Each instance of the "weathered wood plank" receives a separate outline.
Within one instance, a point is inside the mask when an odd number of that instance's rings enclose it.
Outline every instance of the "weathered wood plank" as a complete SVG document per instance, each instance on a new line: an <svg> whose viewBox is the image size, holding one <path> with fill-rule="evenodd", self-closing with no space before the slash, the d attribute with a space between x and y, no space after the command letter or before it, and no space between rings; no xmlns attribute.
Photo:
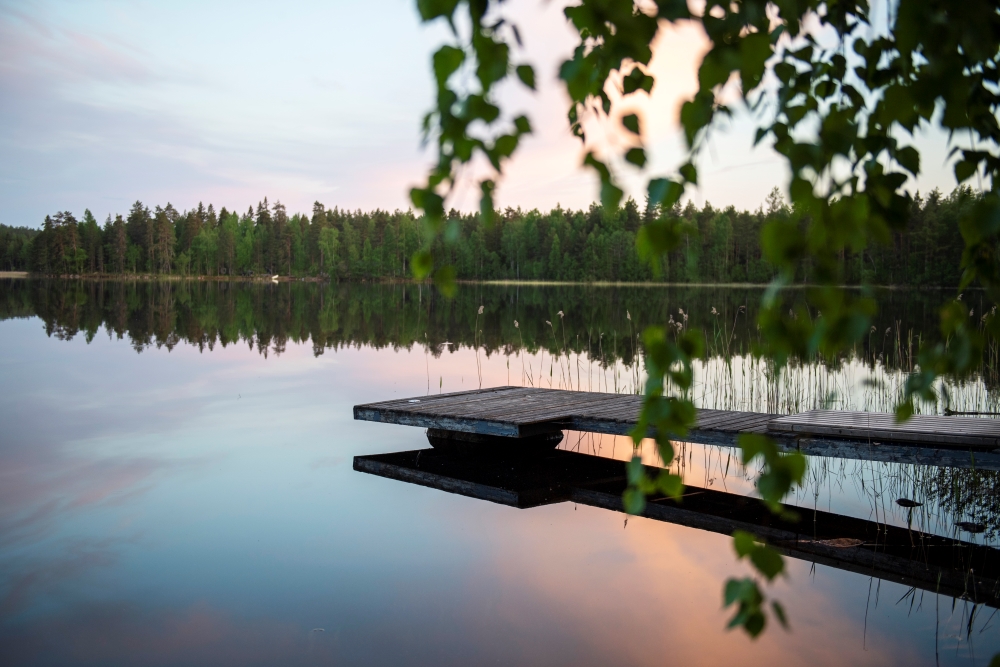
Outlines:
<svg viewBox="0 0 1000 667"><path fill-rule="evenodd" d="M483 402L492 403L531 394L533 390L515 387L505 387L486 390L474 390L470 392L461 392L446 394L422 396L368 404L363 406L376 406L382 408L409 410L441 410L478 404Z"/></svg>
<svg viewBox="0 0 1000 667"><path fill-rule="evenodd" d="M965 417L947 417L916 415L905 423L897 424L894 415L886 413L811 411L794 415L779 417L770 422L771 430L807 435L837 436L861 439L871 438L875 439L977 447L1000 447L1000 421Z"/></svg>
<svg viewBox="0 0 1000 667"><path fill-rule="evenodd" d="M746 414L741 415L737 414L721 422L715 424L712 428L715 430L719 430L739 432L744 430L745 428L752 427L759 424L761 420L758 415Z"/></svg>
<svg viewBox="0 0 1000 667"><path fill-rule="evenodd" d="M597 395L581 393L580 395L567 397L545 397L549 400L532 401L521 405L502 405L493 410L485 409L475 411L476 416L484 417L488 414L493 419L508 421L512 423L535 423L543 421L560 421L572 418L575 414L585 413L588 408L599 406L606 400L601 395Z"/></svg>
<svg viewBox="0 0 1000 667"><path fill-rule="evenodd" d="M500 436L519 437L560 429L568 429L618 435L629 435L637 423L643 400L641 396L522 387L498 387L358 405L353 409L357 419ZM991 451L1000 448L1000 420L960 417L916 416L909 422L897 425L892 414L818 410L787 416L739 411L701 409L697 412L695 428L689 437L694 441L732 444L740 432L764 433L793 444L798 440L898 442L941 450L947 447Z"/></svg>
<svg viewBox="0 0 1000 667"><path fill-rule="evenodd" d="M908 430L947 429L954 432L973 433L1000 433L1000 420L953 416L914 415L909 421L897 425L894 414L888 413L880 413L848 411L815 410L796 414L779 417L779 423L821 423L834 425L875 426L889 425L894 427Z"/></svg>

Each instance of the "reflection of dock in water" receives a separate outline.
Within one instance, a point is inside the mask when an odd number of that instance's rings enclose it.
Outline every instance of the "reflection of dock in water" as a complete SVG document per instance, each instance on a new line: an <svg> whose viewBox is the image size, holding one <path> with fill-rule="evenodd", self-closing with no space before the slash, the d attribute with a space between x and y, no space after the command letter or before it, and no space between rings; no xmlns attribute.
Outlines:
<svg viewBox="0 0 1000 667"><path fill-rule="evenodd" d="M750 531L774 545L787 556L995 607L1000 606L1000 550L989 547L832 513L785 506L801 515L800 522L783 521L754 498L688 486L680 503L665 497L651 497L642 515L647 518L728 535L738 529ZM432 448L398 453L355 457L354 470L523 509L566 501L623 512L622 495L627 483L622 461L556 449L530 457L461 456Z"/></svg>
<svg viewBox="0 0 1000 667"><path fill-rule="evenodd" d="M785 416L760 413L698 409L696 425L682 440L709 445L734 446L740 433L763 433L773 438L783 449L816 456L1000 471L1000 420L969 417L916 415L903 424L896 424L892 414L819 410ZM568 430L627 436L636 424L642 401L642 396L517 387L498 388L410 398L355 406L354 415L356 419L515 439Z"/></svg>

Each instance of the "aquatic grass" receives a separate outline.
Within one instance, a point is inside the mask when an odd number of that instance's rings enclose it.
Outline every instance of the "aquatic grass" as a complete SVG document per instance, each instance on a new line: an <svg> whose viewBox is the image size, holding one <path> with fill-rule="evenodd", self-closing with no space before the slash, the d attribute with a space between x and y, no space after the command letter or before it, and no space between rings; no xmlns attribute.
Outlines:
<svg viewBox="0 0 1000 667"><path fill-rule="evenodd" d="M484 306L480 305L477 312L474 328L474 336L476 357L478 380L479 378L479 389L482 389L482 368L479 353L480 348L479 341L479 334L481 333L478 326L479 317L484 313Z"/></svg>
<svg viewBox="0 0 1000 667"><path fill-rule="evenodd" d="M811 456L806 478L800 487L794 489L786 502L805 509L811 508L848 514L881 523L981 544L1000 546L1000 472L974 469L942 468L934 466L892 462L869 461ZM731 493L754 494L753 483L760 471L758 466L745 467L731 447L676 441L674 460L662 461L653 442L644 439L638 452L645 464L660 467L680 476L685 484L705 488L723 488ZM603 436L598 435L592 452L598 455ZM861 500L867 509L861 509L852 499Z"/></svg>
<svg viewBox="0 0 1000 667"><path fill-rule="evenodd" d="M520 344L520 348L518 351L518 356L520 357L522 365L522 374L521 385L524 386L526 377L525 374L524 358L523 354L525 349L522 335L518 321L515 318L514 322L514 326L518 333ZM527 378L531 386L535 386L530 374Z"/></svg>

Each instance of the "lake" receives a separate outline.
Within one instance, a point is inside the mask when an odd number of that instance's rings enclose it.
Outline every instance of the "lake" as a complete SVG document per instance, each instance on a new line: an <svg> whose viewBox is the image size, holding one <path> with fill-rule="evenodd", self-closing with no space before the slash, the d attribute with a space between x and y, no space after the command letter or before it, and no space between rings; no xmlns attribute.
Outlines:
<svg viewBox="0 0 1000 667"><path fill-rule="evenodd" d="M669 320L704 330L709 354L699 365L695 399L699 406L788 413L819 407L889 411L922 342L935 339L936 308L952 294L940 291L882 291L872 334L844 358L824 361L794 360L782 372L754 355L759 288L462 285L452 301L420 285L113 281L0 280L0 656L10 665L468 665L742 664L747 665L985 665L1000 649L1000 616L993 607L821 563L788 557L788 576L769 589L789 611L790 632L772 624L756 642L725 627L732 612L722 609L722 582L751 571L735 558L729 536L570 502L519 509L353 470L353 457L426 448L422 429L353 421L353 404L502 385L523 385L627 393L640 389L643 371L638 335L645 325ZM1000 471L810 456L809 480L786 502L814 509L1000 549ZM752 478L728 448L686 443L670 463L690 486L752 495ZM998 412L1000 384L993 365L948 386L952 400L921 409ZM633 451L627 438L567 432L561 449L626 461ZM977 314L987 307L975 291L962 297ZM641 452L647 463L663 465L648 443ZM894 503L900 497L923 503L911 511Z"/></svg>

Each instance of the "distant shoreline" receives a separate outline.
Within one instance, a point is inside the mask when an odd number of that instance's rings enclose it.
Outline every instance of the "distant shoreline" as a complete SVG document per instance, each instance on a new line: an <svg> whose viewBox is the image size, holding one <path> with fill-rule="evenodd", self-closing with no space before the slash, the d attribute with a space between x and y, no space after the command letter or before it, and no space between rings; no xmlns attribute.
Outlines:
<svg viewBox="0 0 1000 667"><path fill-rule="evenodd" d="M660 287L719 288L742 288L765 289L771 285L768 283L712 283L694 282L690 283L680 282L628 282L624 281L614 282L608 281L574 282L534 280L455 280L459 284L530 286L568 286L653 288ZM955 289L955 287L915 285L887 285L880 284L866 286L875 289L904 290L944 290ZM821 286L811 283L785 285L785 289L796 289ZM845 289L862 289L863 285L839 285L835 287ZM968 290L983 289L969 286Z"/></svg>
<svg viewBox="0 0 1000 667"><path fill-rule="evenodd" d="M0 271L0 279L6 278L11 279L46 278L86 280L145 281L240 282L254 283L295 282L328 283L329 279L312 276L300 277L279 275L276 279L269 276L188 276L157 274L97 274L39 275L21 271ZM460 280L455 283L469 285L544 287L572 287L577 286L601 288L621 287L638 288L685 287L689 288L766 289L769 283L706 283L644 282L513 280ZM432 285L431 281L420 281L398 278L366 279L354 281L338 281L345 284L417 284ZM906 291L915 290L953 290L955 287L915 285L870 285L869 288ZM785 286L791 289L799 289L817 286L812 284L794 284ZM861 285L839 285L843 289L859 290ZM969 286L965 291L976 291L983 288Z"/></svg>

